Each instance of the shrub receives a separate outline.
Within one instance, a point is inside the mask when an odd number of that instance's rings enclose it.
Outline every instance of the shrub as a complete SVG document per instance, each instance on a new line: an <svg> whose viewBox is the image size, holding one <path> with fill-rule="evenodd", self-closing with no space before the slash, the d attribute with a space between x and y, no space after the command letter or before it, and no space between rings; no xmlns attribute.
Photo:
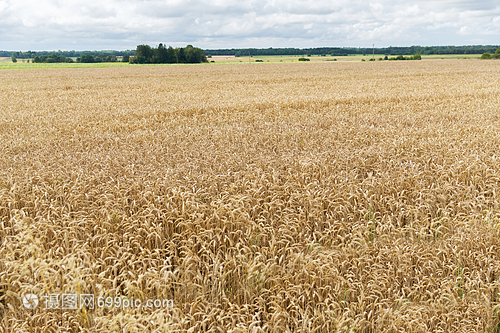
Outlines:
<svg viewBox="0 0 500 333"><path fill-rule="evenodd" d="M490 53L484 53L481 55L481 59L491 59L492 57Z"/></svg>
<svg viewBox="0 0 500 333"><path fill-rule="evenodd" d="M13 63L16 63L17 61L16 57L12 56L11 59Z"/></svg>
<svg viewBox="0 0 500 333"><path fill-rule="evenodd" d="M303 57L302 57L297 60L299 61L303 61L301 62L306 61L310 61L310 59Z"/></svg>
<svg viewBox="0 0 500 333"><path fill-rule="evenodd" d="M421 60L422 59L420 54L418 53L417 53L413 56L413 60Z"/></svg>
<svg viewBox="0 0 500 333"><path fill-rule="evenodd" d="M256 60L254 61L256 62L265 62L262 60L258 59Z"/></svg>

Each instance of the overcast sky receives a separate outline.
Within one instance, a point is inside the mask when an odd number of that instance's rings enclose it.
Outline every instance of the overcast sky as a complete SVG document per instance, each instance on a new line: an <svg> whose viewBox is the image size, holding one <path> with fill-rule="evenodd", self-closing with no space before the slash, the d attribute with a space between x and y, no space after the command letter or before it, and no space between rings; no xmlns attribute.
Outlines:
<svg viewBox="0 0 500 333"><path fill-rule="evenodd" d="M238 2L234 0L193 1L129 0L0 0L0 50L95 50L112 49L117 50L134 49L139 44L148 44L154 46L161 42L175 47L190 44L203 48L278 47L297 47L346 46L365 47L378 46L445 45L500 44L500 0L418 0L414 1L396 0L367 1L363 0L312 1L290 0L259 0Z"/></svg>

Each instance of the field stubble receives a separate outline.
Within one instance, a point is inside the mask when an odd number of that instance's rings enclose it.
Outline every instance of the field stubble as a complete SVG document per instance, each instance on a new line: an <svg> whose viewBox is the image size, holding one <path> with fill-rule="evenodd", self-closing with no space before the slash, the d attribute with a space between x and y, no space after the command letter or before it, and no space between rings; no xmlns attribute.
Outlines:
<svg viewBox="0 0 500 333"><path fill-rule="evenodd" d="M0 70L0 331L168 332L177 330L235 332L424 332L484 332L498 329L500 296L500 218L499 201L500 91L498 62L446 61L438 62L232 65L81 69ZM173 299L174 309L27 310L22 307L21 295L31 292L36 294L74 292L127 297Z"/></svg>

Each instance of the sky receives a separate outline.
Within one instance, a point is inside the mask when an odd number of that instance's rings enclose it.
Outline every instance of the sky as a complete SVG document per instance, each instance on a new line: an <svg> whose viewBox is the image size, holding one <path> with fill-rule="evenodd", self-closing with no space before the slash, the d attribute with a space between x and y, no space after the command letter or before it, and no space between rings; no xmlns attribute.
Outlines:
<svg viewBox="0 0 500 333"><path fill-rule="evenodd" d="M0 0L0 50L32 51L49 50L120 50L133 49L140 44L155 46L161 43L175 47L180 47L190 44L204 49L290 47L304 48L329 46L334 47L376 47L422 45L500 45L500 0L419 0L411 1L380 0L376 1L358 0L323 0L313 1L291 0L253 0L249 1L221 0L208 1L188 0Z"/></svg>

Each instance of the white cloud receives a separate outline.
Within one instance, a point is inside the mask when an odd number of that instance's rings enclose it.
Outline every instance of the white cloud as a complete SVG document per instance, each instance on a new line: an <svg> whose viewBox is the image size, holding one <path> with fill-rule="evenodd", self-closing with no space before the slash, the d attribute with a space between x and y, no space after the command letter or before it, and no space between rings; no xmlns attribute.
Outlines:
<svg viewBox="0 0 500 333"><path fill-rule="evenodd" d="M120 0L65 0L2 0L0 4L0 49L18 50L23 49L119 49L134 48L137 44L146 43L153 45L161 42L178 47L188 43L205 48L263 47L365 46L374 43L379 46L406 45L468 44L475 40L482 40L490 44L497 44L500 36L500 6L496 0L479 1L461 0L420 0L409 2L390 0L379 0L368 3L360 0L318 1L296 0L252 0L240 2L225 0L206 1L198 0Z"/></svg>

